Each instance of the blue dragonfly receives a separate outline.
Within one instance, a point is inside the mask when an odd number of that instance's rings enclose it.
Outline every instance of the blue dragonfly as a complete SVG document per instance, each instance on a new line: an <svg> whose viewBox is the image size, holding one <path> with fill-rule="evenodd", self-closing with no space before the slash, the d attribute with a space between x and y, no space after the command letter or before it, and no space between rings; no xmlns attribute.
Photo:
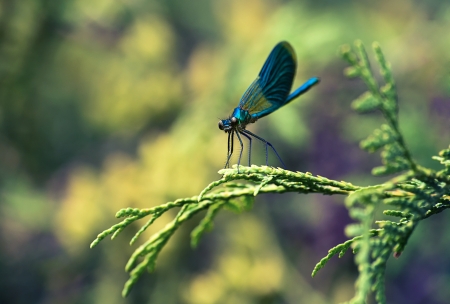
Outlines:
<svg viewBox="0 0 450 304"><path fill-rule="evenodd" d="M291 45L287 41L282 41L275 46L266 60L258 76L246 91L242 97L238 106L233 111L231 115L228 119L220 120L218 124L219 128L228 134L228 147L227 158L225 168L229 167L230 160L233 154L234 142L234 134L236 134L240 144L241 148L238 161L238 171L244 146L240 135L246 137L249 141L249 167L251 164L251 157L252 137L262 141L265 145L265 149L266 165L268 165L268 146L272 149L283 166L286 166L272 144L261 137L247 130L246 126L271 113L290 102L308 90L319 82L319 78L313 77L308 80L300 87L290 94L291 89L296 72L297 61L295 53Z"/></svg>

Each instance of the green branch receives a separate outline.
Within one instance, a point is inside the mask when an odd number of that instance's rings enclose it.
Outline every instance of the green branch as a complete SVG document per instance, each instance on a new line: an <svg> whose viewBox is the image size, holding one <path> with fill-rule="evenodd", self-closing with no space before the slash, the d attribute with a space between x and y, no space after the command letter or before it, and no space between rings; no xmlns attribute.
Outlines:
<svg viewBox="0 0 450 304"><path fill-rule="evenodd" d="M156 264L156 260L161 250L179 227L197 213L207 209L205 216L191 234L191 247L196 247L202 235L213 227L213 220L220 210L225 208L240 212L248 210L251 206L256 195L266 193L283 193L287 192L308 193L320 193L326 195L341 194L346 195L362 188L347 182L331 180L320 176L314 176L310 173L295 172L264 166L240 167L238 172L236 165L232 169L223 169L218 172L223 175L221 179L210 184L197 196L181 199L148 209L125 208L116 213L116 218L126 217L124 220L99 234L91 244L91 248L95 246L108 235L113 239L130 224L145 217L150 216L149 220L144 224L131 240L130 244L134 243L141 234L159 217L166 212L174 208L181 208L175 219L154 235L137 249L130 258L125 268L130 274L130 279L126 282L123 292L124 297L129 294L131 288L146 269L152 272ZM239 180L247 181L247 183L233 183Z"/></svg>
<svg viewBox="0 0 450 304"><path fill-rule="evenodd" d="M385 84L380 87L372 73L367 54L362 43L358 40L355 44L357 52L352 51L348 45L341 48L342 57L351 65L345 70L348 77L360 77L370 89L352 103L354 109L360 112L369 112L375 110L380 110L387 122L361 142L361 148L369 152L374 152L382 148L381 155L383 166L372 169L374 175L392 174L407 170L404 174L397 176L380 186L358 190L347 197L346 204L351 216L360 224L350 224L346 230L348 236L354 238L333 248L326 257L317 264L316 268L320 269L341 248L347 248L350 243L357 252L355 260L358 265L359 275L356 285L356 295L349 303L365 303L368 293L372 290L378 303L386 303L384 287L384 275L387 261L391 254L398 258L404 250L411 235L421 220L449 208L450 181L449 176L450 170L450 149L439 152L441 157L433 157L445 166L444 170L437 172L417 165L407 147L399 128L398 119L398 101L395 84L390 68L390 64L386 61L378 43L374 43L373 47ZM396 206L397 210L383 210L384 215L400 218L398 221L384 220L373 221L373 212L377 206ZM379 226L375 233L371 227L373 223Z"/></svg>
<svg viewBox="0 0 450 304"><path fill-rule="evenodd" d="M396 89L396 85L392 75L391 65L386 61L380 46L377 42L373 43L376 59L380 66L380 71L385 83L381 88L373 75L367 53L364 46L360 40L355 43L357 53L353 51L348 45L341 47L341 52L343 57L351 66L345 70L347 76L352 77L360 77L370 90L364 93L357 99L353 102L352 107L359 112L367 112L379 109L387 121L389 125L383 125L381 129L375 130L374 134L362 143L361 147L371 152L385 146L385 166L376 168L372 171L376 175L392 174L409 168L418 174L422 173L413 159L406 145L402 134L399 129L398 118L398 99Z"/></svg>
<svg viewBox="0 0 450 304"><path fill-rule="evenodd" d="M127 296L134 285L145 270L154 271L157 258L162 249L181 225L200 212L205 211L205 215L191 234L191 246L196 247L204 233L212 229L214 219L223 210L243 212L252 208L255 196L266 193L320 193L326 195L334 195L338 194L347 196L345 204L355 222L346 227L345 232L350 239L330 249L327 255L319 261L312 271L312 277L335 255L341 257L352 247L359 273L356 283L356 293L350 303L365 303L369 292L373 291L377 303L386 303L384 288L385 272L387 261L391 255L399 257L406 247L410 237L421 221L450 208L450 148L442 151L434 158L444 166L443 170L436 172L430 169L419 166L411 156L399 127L398 118L398 99L395 85L390 66L377 43L372 44L384 83L381 87L374 77L366 50L361 42L357 40L355 52L348 45L341 48L342 57L351 65L345 71L348 77L360 77L369 89L353 102L352 107L359 112L381 111L386 121L367 138L361 142L361 148L369 152L381 151L382 166L373 169L372 174L377 175L397 174L392 178L382 184L364 187L354 185L344 181L336 181L309 173L295 172L264 166L243 167L220 170L221 178L209 184L196 196L180 199L148 209L125 208L116 213L116 217L124 219L98 235L91 245L93 247L110 234L113 239L130 224L149 216L146 222L132 238L130 244L134 244L144 231L166 212L175 208L180 208L175 218L135 250L126 265L126 271L131 274L122 292L123 296ZM379 220L374 219L377 208L383 208L383 214L396 220L385 219Z"/></svg>

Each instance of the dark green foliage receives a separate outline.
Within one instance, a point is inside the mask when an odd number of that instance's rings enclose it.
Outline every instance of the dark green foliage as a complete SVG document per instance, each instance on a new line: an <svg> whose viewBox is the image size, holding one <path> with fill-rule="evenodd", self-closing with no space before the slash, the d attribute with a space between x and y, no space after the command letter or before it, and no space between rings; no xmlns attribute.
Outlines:
<svg viewBox="0 0 450 304"><path fill-rule="evenodd" d="M206 214L191 234L191 246L195 247L204 233L212 229L215 216L223 209L239 212L247 211L252 207L255 196L261 193L282 193L287 192L310 193L321 193L327 195L342 194L347 196L346 203L350 215L356 222L345 227L349 240L330 249L327 255L313 268L312 277L335 255L342 257L351 247L355 257L355 261L358 266L359 276L356 282L356 293L350 303L365 303L368 294L373 290L377 303L386 303L384 287L385 270L387 261L391 255L398 257L405 249L409 238L421 220L425 219L450 207L450 149L442 150L436 158L446 168L437 172L418 166L412 158L399 129L397 94L389 63L385 59L379 45L374 43L373 48L385 84L379 85L373 75L366 52L362 43L358 41L354 52L348 45L341 48L342 57L351 65L344 71L348 77L360 77L369 89L353 102L352 107L359 112L381 111L387 123L382 125L367 138L361 142L361 148L369 152L381 151L382 166L372 169L374 175L399 174L383 184L365 187L356 186L346 182L332 180L309 173L293 172L277 168L252 166L220 170L221 179L210 184L197 196L181 199L150 209L122 209L115 216L119 218L126 217L123 221L102 232L91 245L92 248L108 235L116 236L127 226L133 222L147 216L152 216L132 239L131 244L158 218L164 213L176 207L181 208L174 220L149 239L134 252L125 268L130 274L130 278L125 285L123 296L127 295L132 287L145 270L153 271L159 253L173 234L182 224L201 211L205 210ZM387 208L382 212L388 219L374 220L375 211L380 208Z"/></svg>
<svg viewBox="0 0 450 304"><path fill-rule="evenodd" d="M387 120L388 125L384 124L365 140L361 142L361 148L369 152L373 152L383 148L382 155L383 166L374 168L372 172L375 175L384 175L396 173L409 169L417 170L417 166L412 159L404 142L403 137L398 128L398 102L395 83L390 68L390 64L386 62L384 56L378 43L373 43L373 48L375 52L377 61L380 66L380 72L385 83L381 88L373 75L365 48L361 42L355 42L357 52L352 51L349 46L342 46L341 50L343 58L348 61L351 66L349 69L353 72L349 75L347 69L347 75L353 77L359 76L370 89L353 102L352 107L359 112L365 112L375 110L379 110Z"/></svg>
<svg viewBox="0 0 450 304"><path fill-rule="evenodd" d="M364 303L370 290L375 293L375 298L378 303L386 303L384 288L384 274L387 261L391 254L398 258L403 251L410 236L421 220L446 209L450 207L448 196L450 192L448 173L450 152L446 150L440 152L440 157L434 157L447 167L443 171L435 172L418 166L411 157L398 127L398 106L395 85L389 65L385 60L379 45L374 43L373 48L380 66L382 75L386 84L379 87L372 73L366 52L361 42L355 42L357 52L352 51L348 45L341 48L343 57L350 63L350 77L360 76L370 90L353 102L354 109L363 112L378 110L382 113L388 124L384 124L373 132L369 137L361 142L361 148L369 152L374 152L382 148L381 156L383 165L372 170L373 175L382 175L398 173L402 171L406 172L379 186L367 188L355 191L348 196L346 203L351 215L359 224L351 224L346 231L347 235L352 239L331 249L328 255L318 263L313 272L313 276L334 255L339 253L340 258L350 245L357 251L355 260L358 265L359 275L356 285L356 295L349 303ZM398 221L384 220L375 221L378 229L372 229L372 222L375 208L385 206L396 206L396 210L383 210L385 215L399 218Z"/></svg>

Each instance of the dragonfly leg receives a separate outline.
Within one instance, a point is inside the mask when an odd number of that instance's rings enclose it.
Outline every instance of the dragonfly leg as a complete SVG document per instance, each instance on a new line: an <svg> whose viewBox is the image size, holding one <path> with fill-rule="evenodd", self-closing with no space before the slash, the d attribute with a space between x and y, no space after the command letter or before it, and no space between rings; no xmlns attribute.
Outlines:
<svg viewBox="0 0 450 304"><path fill-rule="evenodd" d="M233 132L229 132L228 135L228 147L227 158L226 163L224 168L229 168L229 164L231 157L233 153L234 134Z"/></svg>
<svg viewBox="0 0 450 304"><path fill-rule="evenodd" d="M239 169L240 163L242 156L242 154L244 147L241 137L240 138L239 132L236 132L236 134L241 146L241 148L238 161L238 172L239 174Z"/></svg>
<svg viewBox="0 0 450 304"><path fill-rule="evenodd" d="M242 132L240 132L240 134L246 137L249 141L249 154L248 158L249 164L249 168L251 165L251 158L252 142L252 138L248 135Z"/></svg>
<svg viewBox="0 0 450 304"><path fill-rule="evenodd" d="M242 131L248 135L252 136L261 141L265 143L266 155L266 165L268 165L268 146L270 146L275 153L277 157L281 163L284 169L286 167L284 163L274 147L271 143L262 138L247 130L244 130Z"/></svg>

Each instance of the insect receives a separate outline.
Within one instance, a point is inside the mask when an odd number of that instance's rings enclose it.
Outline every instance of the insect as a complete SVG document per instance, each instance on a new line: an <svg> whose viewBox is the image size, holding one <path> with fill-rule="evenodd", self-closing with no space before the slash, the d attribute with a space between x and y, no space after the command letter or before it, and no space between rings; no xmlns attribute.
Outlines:
<svg viewBox="0 0 450 304"><path fill-rule="evenodd" d="M251 132L246 130L246 126L271 113L290 102L308 90L319 82L319 78L313 77L308 80L301 86L289 95L295 75L297 63L296 56L292 47L288 42L282 41L275 46L266 60L258 76L242 96L238 106L233 111L231 115L228 119L220 120L218 124L219 128L228 134L228 146L227 157L225 168L229 167L230 160L233 153L234 143L234 134L236 134L240 144L241 148L238 161L238 169L242 158L243 144L241 135L245 137L249 140L249 167L251 163L251 155L252 137L262 141L265 145L266 166L268 163L268 146L272 149L283 166L285 166L281 158L271 143Z"/></svg>

